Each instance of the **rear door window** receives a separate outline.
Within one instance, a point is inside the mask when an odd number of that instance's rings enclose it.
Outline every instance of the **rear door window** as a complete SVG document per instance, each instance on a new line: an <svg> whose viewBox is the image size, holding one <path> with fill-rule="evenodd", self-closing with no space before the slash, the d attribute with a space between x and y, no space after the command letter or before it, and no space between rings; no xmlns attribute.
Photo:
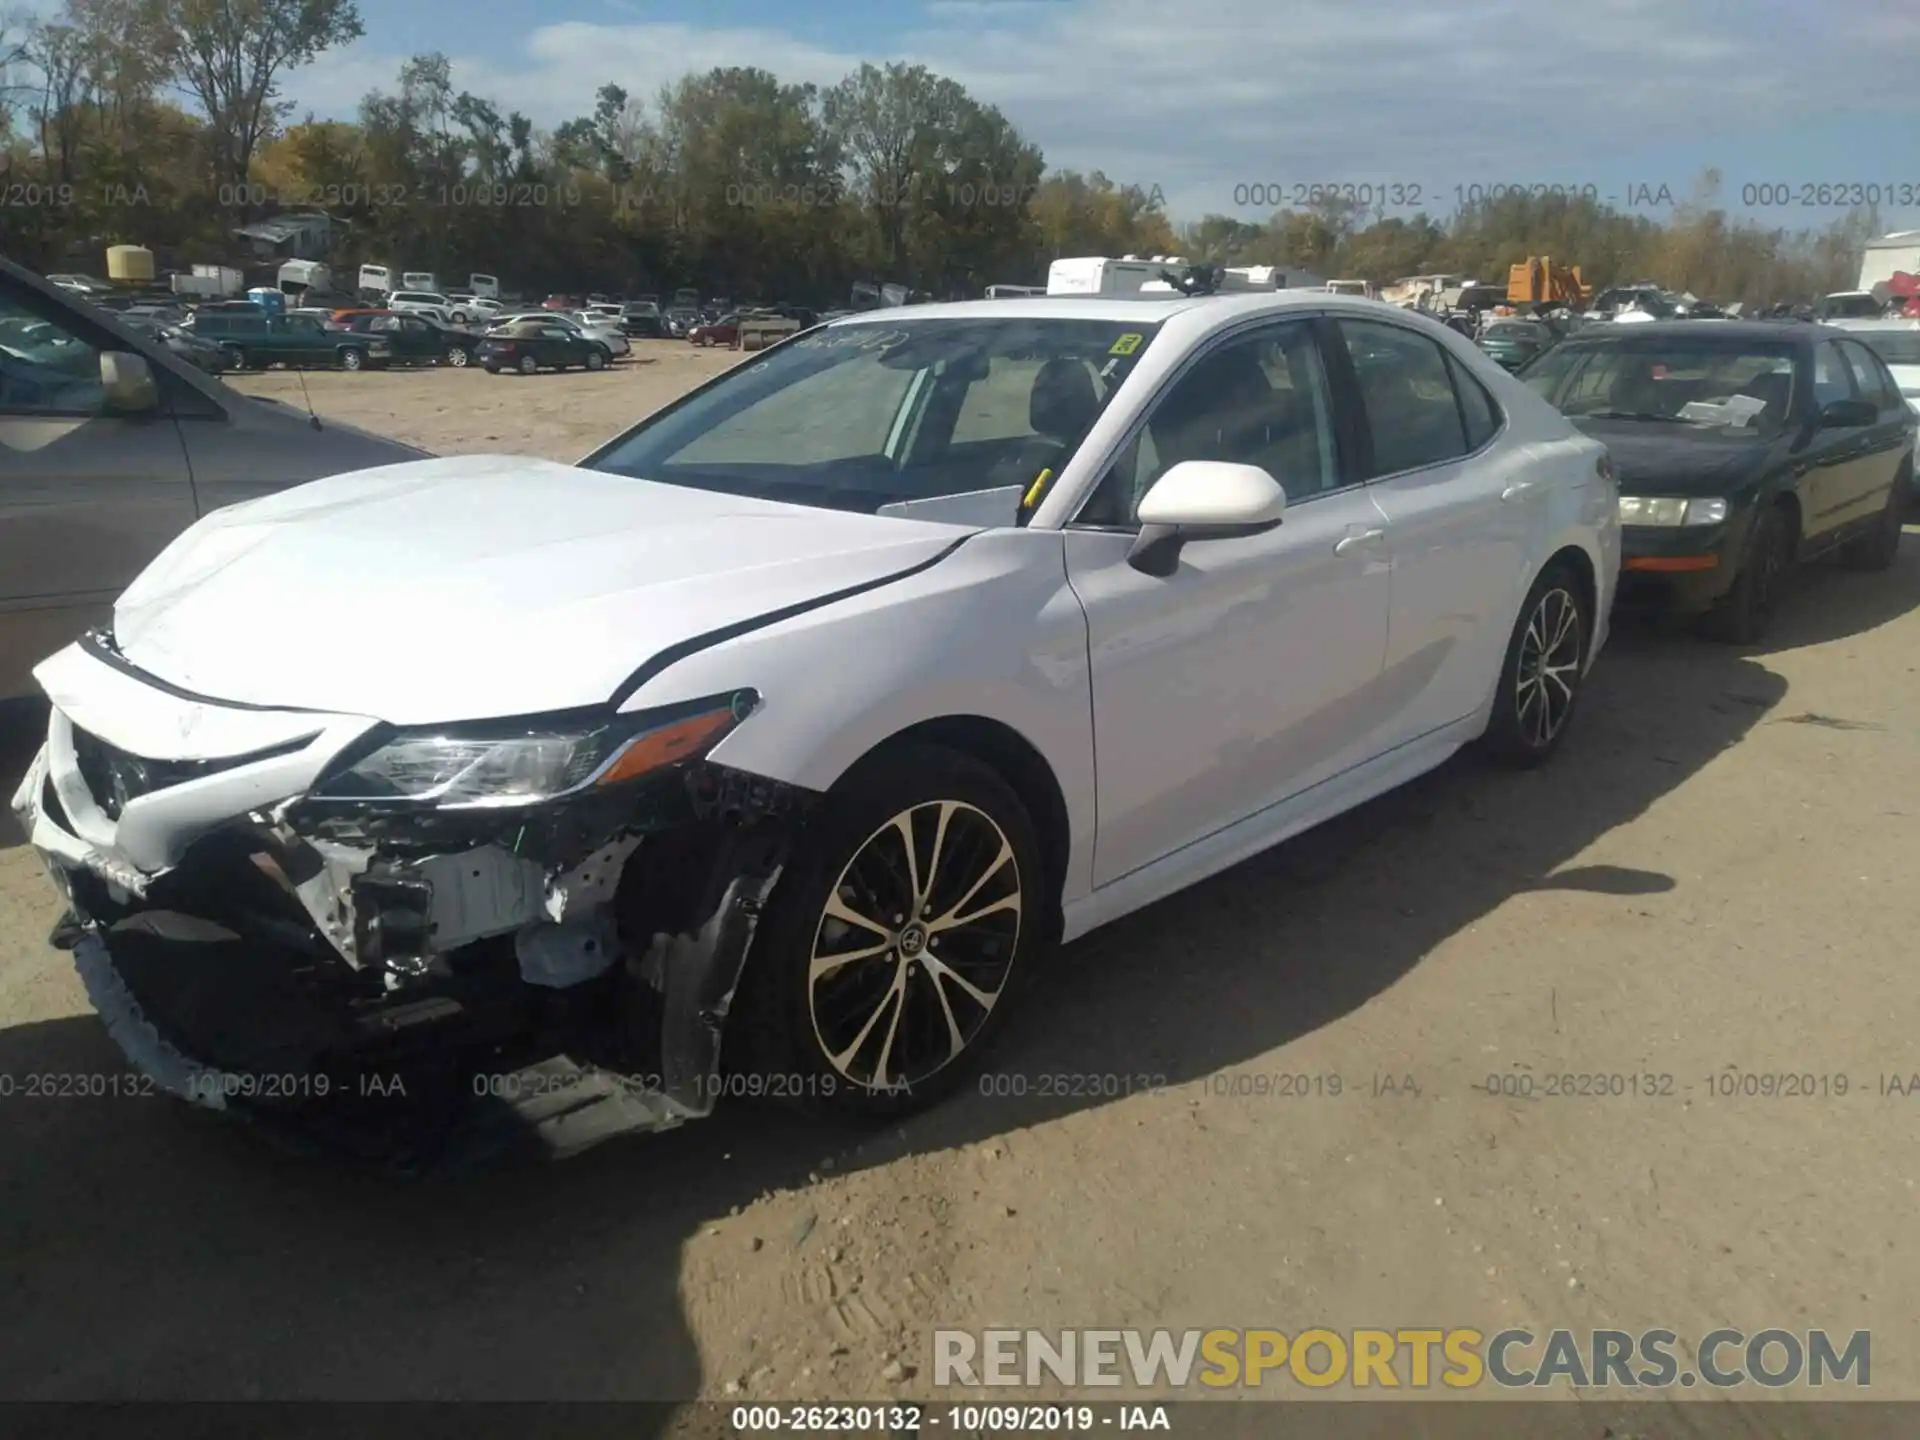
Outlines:
<svg viewBox="0 0 1920 1440"><path fill-rule="evenodd" d="M1813 358L1813 386L1816 406L1820 408L1839 400L1855 398L1854 383L1851 370L1834 341L1825 341L1815 348Z"/></svg>
<svg viewBox="0 0 1920 1440"><path fill-rule="evenodd" d="M1379 478L1462 458L1469 450L1466 428L1446 357L1436 341L1397 326L1341 318L1338 323L1355 371L1374 457L1371 478Z"/></svg>

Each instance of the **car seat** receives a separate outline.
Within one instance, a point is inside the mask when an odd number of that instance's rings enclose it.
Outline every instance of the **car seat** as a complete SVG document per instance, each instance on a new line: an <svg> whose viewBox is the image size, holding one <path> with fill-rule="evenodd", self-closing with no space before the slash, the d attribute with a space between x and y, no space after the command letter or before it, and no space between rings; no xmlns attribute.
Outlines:
<svg viewBox="0 0 1920 1440"><path fill-rule="evenodd" d="M1076 357L1055 357L1044 362L1035 377L1029 398L1029 424L1032 435L1020 443L1014 454L995 466L995 485L1030 485L1044 469L1060 466L1096 420L1102 400L1086 362Z"/></svg>
<svg viewBox="0 0 1920 1440"><path fill-rule="evenodd" d="M1765 402L1766 407L1757 418L1757 423L1764 428L1775 428L1784 422L1788 415L1791 395L1792 377L1790 373L1774 371L1758 375L1749 380L1737 393Z"/></svg>

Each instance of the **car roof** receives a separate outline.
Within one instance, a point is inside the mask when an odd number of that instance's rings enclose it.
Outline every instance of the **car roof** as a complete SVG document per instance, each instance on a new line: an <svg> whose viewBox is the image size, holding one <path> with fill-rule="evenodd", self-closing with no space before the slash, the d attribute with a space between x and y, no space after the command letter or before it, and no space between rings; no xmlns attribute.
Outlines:
<svg viewBox="0 0 1920 1440"><path fill-rule="evenodd" d="M1920 318L1885 318L1836 319L1826 322L1827 327L1847 331L1867 330L1872 331L1889 331L1920 330Z"/></svg>
<svg viewBox="0 0 1920 1440"><path fill-rule="evenodd" d="M1644 322L1617 329L1610 323L1586 327L1569 337L1566 343L1589 345L1600 343L1615 335L1636 339L1686 336L1702 338L1713 343L1780 341L1813 343L1817 338L1829 338L1839 332L1834 326L1797 320L1730 319L1706 321L1694 319Z"/></svg>
<svg viewBox="0 0 1920 1440"><path fill-rule="evenodd" d="M890 324L908 316L930 319L1042 318L1089 319L1112 322L1139 321L1153 325L1187 314L1217 319L1221 324L1263 314L1336 312L1357 318L1406 321L1413 311L1380 301L1313 290L1277 290L1186 296L1153 292L1137 296L1028 296L923 304L862 312L830 322L835 325L867 323L884 316Z"/></svg>
<svg viewBox="0 0 1920 1440"><path fill-rule="evenodd" d="M1168 343L1177 347L1196 346L1218 332L1256 318L1322 315L1369 321L1427 335L1450 348L1457 343L1478 354L1472 342L1435 318L1384 301L1312 290L1235 292L1206 296L1164 295L1104 297L1082 296L1030 297L924 304L869 311L824 322L825 328L878 324L899 324L910 319L961 320L1078 319L1156 327Z"/></svg>

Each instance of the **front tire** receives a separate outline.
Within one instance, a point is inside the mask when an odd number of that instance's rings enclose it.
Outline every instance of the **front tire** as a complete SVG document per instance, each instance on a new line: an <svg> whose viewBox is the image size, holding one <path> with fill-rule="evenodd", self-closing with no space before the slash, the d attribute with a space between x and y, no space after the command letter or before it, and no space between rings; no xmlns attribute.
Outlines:
<svg viewBox="0 0 1920 1440"><path fill-rule="evenodd" d="M1795 548L1793 528L1779 505L1769 505L1755 515L1740 560L1734 584L1715 609L1703 618L1702 633L1711 639L1730 644L1757 644L1771 626L1791 573Z"/></svg>
<svg viewBox="0 0 1920 1440"><path fill-rule="evenodd" d="M905 743L871 758L842 780L806 831L762 921L741 994L742 1066L785 1081L777 1093L806 1107L882 1119L930 1106L962 1082L997 1031L1026 980L1042 943L1045 874L1034 826L1019 798L995 771L966 755L940 747Z"/></svg>
<svg viewBox="0 0 1920 1440"><path fill-rule="evenodd" d="M468 366L471 358L467 350L458 346L450 348L446 356L446 363L454 368L464 368Z"/></svg>
<svg viewBox="0 0 1920 1440"><path fill-rule="evenodd" d="M364 365L364 356L358 349L347 349L341 353L340 360L341 367L348 371L360 371Z"/></svg>
<svg viewBox="0 0 1920 1440"><path fill-rule="evenodd" d="M597 371L604 369L607 363L607 355L601 350L595 349L589 351L586 357L585 366L588 371Z"/></svg>
<svg viewBox="0 0 1920 1440"><path fill-rule="evenodd" d="M1523 603L1506 650L1489 725L1481 747L1496 762L1515 768L1531 768L1544 762L1556 751L1577 709L1592 628L1584 587L1570 565L1555 561L1540 575Z"/></svg>
<svg viewBox="0 0 1920 1440"><path fill-rule="evenodd" d="M1873 530L1844 546L1841 551L1841 562L1850 570L1865 572L1883 571L1892 567L1897 559L1907 513L1912 503L1912 478L1910 468L1903 466L1890 490L1886 505Z"/></svg>

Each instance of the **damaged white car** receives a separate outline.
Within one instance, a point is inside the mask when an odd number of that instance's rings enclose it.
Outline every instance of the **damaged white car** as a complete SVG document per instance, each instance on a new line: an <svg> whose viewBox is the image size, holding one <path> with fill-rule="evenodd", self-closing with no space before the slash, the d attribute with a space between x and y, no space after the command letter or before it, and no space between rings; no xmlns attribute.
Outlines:
<svg viewBox="0 0 1920 1440"><path fill-rule="evenodd" d="M112 625L41 664L51 730L13 802L71 908L58 931L115 1039L157 1087L377 1153L521 1140L554 1152L704 1114L728 1092L896 1115L951 1088L981 1050L1044 946L1104 924L1429 769L1471 739L1524 764L1556 748L1604 631L1618 564L1617 498L1602 449L1443 326L1358 300L1285 295L993 301L845 319L792 339L705 385L573 467L501 456L436 459L343 475L207 515L121 597Z"/></svg>

